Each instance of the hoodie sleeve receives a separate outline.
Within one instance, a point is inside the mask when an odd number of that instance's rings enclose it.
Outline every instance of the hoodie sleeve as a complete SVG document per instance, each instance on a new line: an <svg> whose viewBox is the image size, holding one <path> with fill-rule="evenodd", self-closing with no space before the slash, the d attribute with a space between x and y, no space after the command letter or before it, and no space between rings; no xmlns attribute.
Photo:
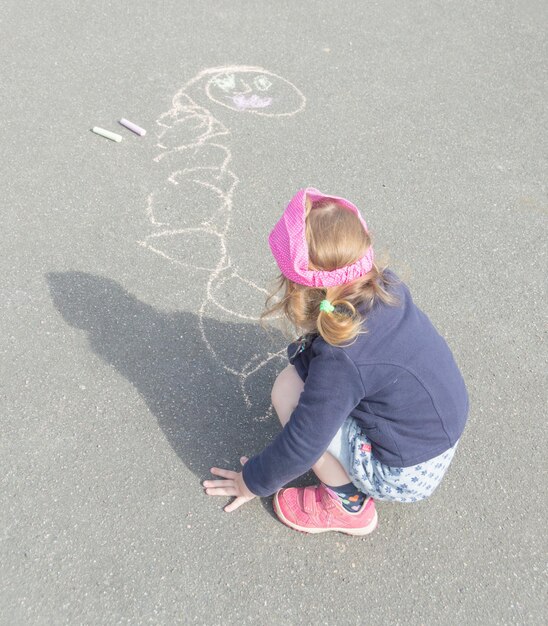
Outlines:
<svg viewBox="0 0 548 626"><path fill-rule="evenodd" d="M258 455L250 459L243 468L243 478L248 488L257 496L267 496L272 494L284 485L309 470L325 451L340 427L365 394L360 375L355 365L342 348L333 347L322 340L314 342L305 385L298 404L285 427L275 440Z"/></svg>
<svg viewBox="0 0 548 626"><path fill-rule="evenodd" d="M312 346L315 340L318 341L318 334L310 334L300 337L297 341L290 344L287 349L287 353L290 364L294 365L299 376L305 382L308 374L308 370L312 354L313 353Z"/></svg>

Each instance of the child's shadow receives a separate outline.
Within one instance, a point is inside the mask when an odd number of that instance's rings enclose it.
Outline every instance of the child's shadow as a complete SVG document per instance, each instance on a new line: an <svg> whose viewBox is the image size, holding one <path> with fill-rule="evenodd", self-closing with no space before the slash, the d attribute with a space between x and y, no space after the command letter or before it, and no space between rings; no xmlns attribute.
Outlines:
<svg viewBox="0 0 548 626"><path fill-rule="evenodd" d="M247 406L239 387L238 377L224 369L207 348L201 335L198 317L192 313L159 311L134 297L110 279L80 272L48 273L47 279L54 304L67 323L86 332L92 350L129 380L142 396L174 450L189 469L201 479L209 476L209 468L213 465L237 469L239 455L255 455L281 430L275 417L264 422L253 418L266 414L270 406L270 391L277 372L283 367L282 359L273 359L254 374L248 390L253 401L251 407ZM241 358L244 346L264 347L264 354L277 351L286 344L280 333L268 333L257 325L224 323L208 318L208 341L223 346L223 354L233 348L235 359Z"/></svg>

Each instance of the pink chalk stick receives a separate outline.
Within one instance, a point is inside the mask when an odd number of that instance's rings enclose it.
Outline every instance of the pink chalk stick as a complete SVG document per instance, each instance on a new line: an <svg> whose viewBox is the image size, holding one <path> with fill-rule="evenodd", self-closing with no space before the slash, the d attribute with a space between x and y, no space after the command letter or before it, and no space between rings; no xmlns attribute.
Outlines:
<svg viewBox="0 0 548 626"><path fill-rule="evenodd" d="M120 119L118 122L135 133L141 136L143 136L146 134L146 130L131 122L124 118Z"/></svg>

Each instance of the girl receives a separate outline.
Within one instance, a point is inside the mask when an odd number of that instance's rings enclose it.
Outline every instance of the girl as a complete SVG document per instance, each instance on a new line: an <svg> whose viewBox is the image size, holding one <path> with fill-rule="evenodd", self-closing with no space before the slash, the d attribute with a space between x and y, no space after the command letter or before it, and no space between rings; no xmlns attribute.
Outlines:
<svg viewBox="0 0 548 626"><path fill-rule="evenodd" d="M270 248L282 273L279 289L283 289L283 298L262 315L282 311L303 336L288 347L289 365L278 375L272 390L272 402L284 429L270 445L254 458L241 457L242 473L212 467L211 472L223 479L204 481L207 495L236 496L224 510L231 512L254 497L274 494L274 509L280 520L291 528L310 533L337 531L352 535L366 535L375 529L377 522L374 500L416 502L431 495L442 479L453 456L468 415L468 398L464 382L448 346L425 315L414 303L406 286L389 270L376 266L367 226L357 208L346 199L326 195L313 188L305 188L295 195L269 237ZM318 486L279 489L311 468L321 482Z"/></svg>

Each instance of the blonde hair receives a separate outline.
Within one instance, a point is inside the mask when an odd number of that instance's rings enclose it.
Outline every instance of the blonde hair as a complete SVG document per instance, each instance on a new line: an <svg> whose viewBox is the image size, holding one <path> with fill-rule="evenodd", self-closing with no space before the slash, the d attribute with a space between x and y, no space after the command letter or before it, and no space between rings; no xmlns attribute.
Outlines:
<svg viewBox="0 0 548 626"><path fill-rule="evenodd" d="M261 321L281 311L299 332L308 333L318 332L328 344L338 346L354 342L360 332L365 332L364 318L358 310L358 305L366 314L378 299L388 304L396 304L396 299L387 290L389 280L384 274L385 266L379 267L374 263L370 272L352 282L339 286L320 288L304 286L289 280L283 275L279 276L276 287L267 299ZM357 215L334 200L326 199L313 202L306 198L306 237L309 254L309 269L330 271L350 265L362 257L371 245L371 240ZM325 298L336 308L331 312L320 310L320 304ZM283 290L283 294L280 300L271 305L273 298Z"/></svg>

